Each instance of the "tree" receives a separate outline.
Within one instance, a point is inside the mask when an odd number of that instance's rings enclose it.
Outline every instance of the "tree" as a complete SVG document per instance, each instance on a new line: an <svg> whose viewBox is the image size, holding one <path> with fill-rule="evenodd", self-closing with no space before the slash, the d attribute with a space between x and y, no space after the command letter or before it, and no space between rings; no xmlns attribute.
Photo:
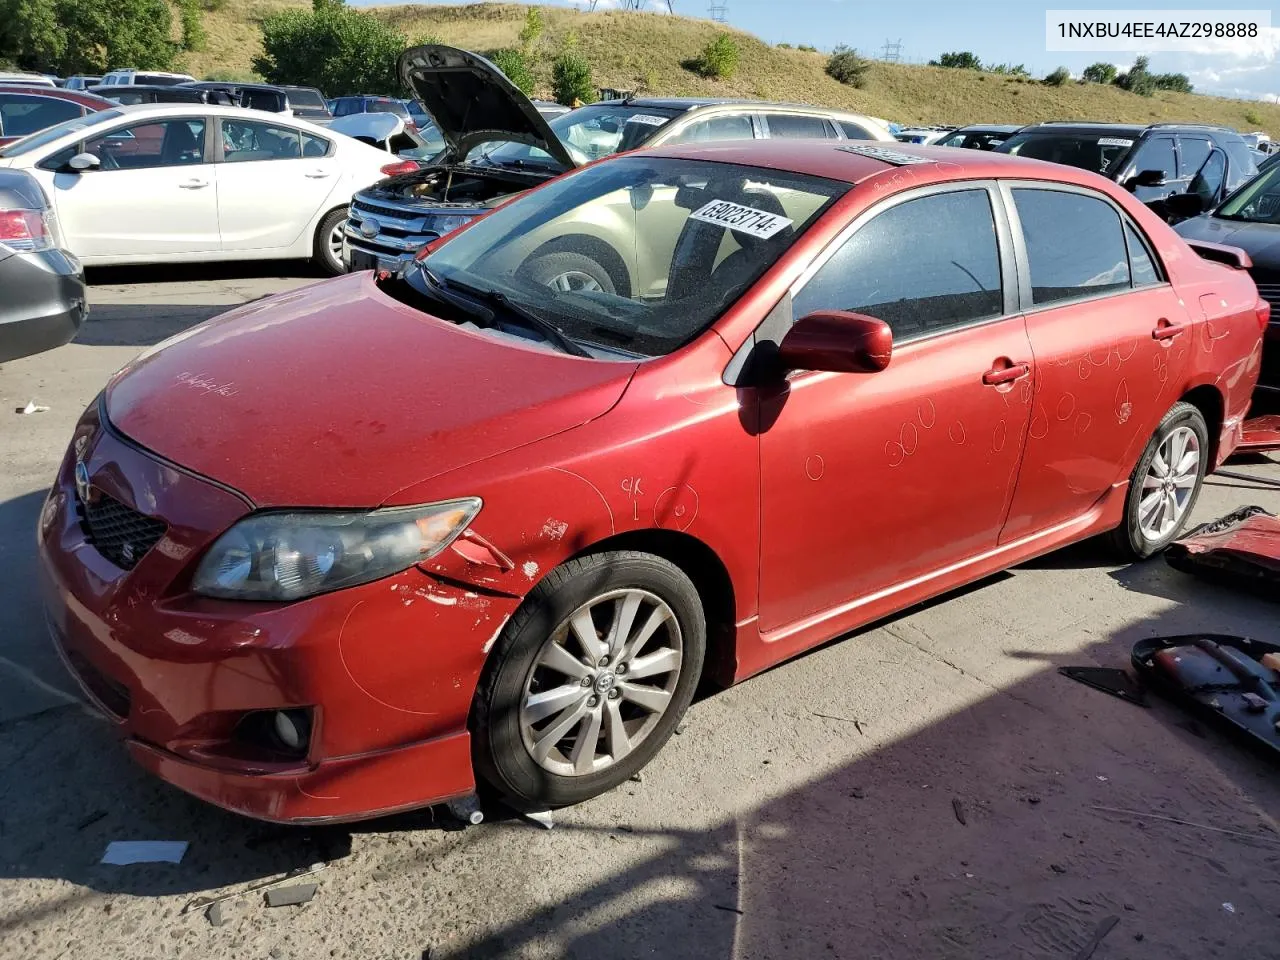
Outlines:
<svg viewBox="0 0 1280 960"><path fill-rule="evenodd" d="M1046 76L1043 83L1052 86L1063 86L1070 82L1071 78L1070 71L1064 66L1060 66Z"/></svg>
<svg viewBox="0 0 1280 960"><path fill-rule="evenodd" d="M175 47L170 38L172 22L170 10L165 0L0 0L0 57L11 59L24 69L48 71L67 75L77 73L100 73L107 69L129 66L144 69L166 69L172 65Z"/></svg>
<svg viewBox="0 0 1280 960"><path fill-rule="evenodd" d="M740 51L737 43L730 35L722 33L708 44L693 64L695 70L704 77L712 79L728 79L733 76L739 63Z"/></svg>
<svg viewBox="0 0 1280 960"><path fill-rule="evenodd" d="M1118 70L1113 64L1104 62L1097 62L1085 68L1082 73L1082 79L1088 83L1109 84L1115 80Z"/></svg>
<svg viewBox="0 0 1280 960"><path fill-rule="evenodd" d="M1152 96L1156 88L1153 77L1148 70L1149 58L1145 56L1138 56L1129 71L1117 75L1113 81L1114 84L1125 90L1144 96Z"/></svg>
<svg viewBox="0 0 1280 960"><path fill-rule="evenodd" d="M553 64L552 81L554 95L558 103L569 106L574 106L576 101L583 104L594 102L596 95L589 62L580 54L570 49L560 54Z"/></svg>
<svg viewBox="0 0 1280 960"><path fill-rule="evenodd" d="M948 52L941 55L937 61L929 61L929 65L953 68L981 70L982 66L979 58L971 52L963 51L961 52Z"/></svg>
<svg viewBox="0 0 1280 960"><path fill-rule="evenodd" d="M844 45L838 45L829 59L825 69L826 73L841 83L857 88L861 88L865 81L865 76L870 68L870 62L860 56L852 49Z"/></svg>
<svg viewBox="0 0 1280 960"><path fill-rule="evenodd" d="M203 12L201 6L201 0L179 0L179 9L182 31L182 48L186 51L203 51L207 43L207 35L203 23Z"/></svg>
<svg viewBox="0 0 1280 960"><path fill-rule="evenodd" d="M489 59L495 64L510 81L526 95L531 95L535 85L535 80L528 67L525 56L519 49L502 49L492 53Z"/></svg>
<svg viewBox="0 0 1280 960"><path fill-rule="evenodd" d="M519 34L521 50L527 54L531 52L543 34L544 22L540 8L532 6L527 9L525 23Z"/></svg>
<svg viewBox="0 0 1280 960"><path fill-rule="evenodd" d="M1178 73L1152 74L1152 82L1157 89L1168 90L1183 93L1193 93L1193 86L1186 74Z"/></svg>
<svg viewBox="0 0 1280 960"><path fill-rule="evenodd" d="M348 8L338 0L313 0L313 11L290 9L268 17L262 22L263 54L253 60L253 69L269 82L316 86L332 97L363 92L395 94L401 89L395 66L407 44L404 36L372 15Z"/></svg>

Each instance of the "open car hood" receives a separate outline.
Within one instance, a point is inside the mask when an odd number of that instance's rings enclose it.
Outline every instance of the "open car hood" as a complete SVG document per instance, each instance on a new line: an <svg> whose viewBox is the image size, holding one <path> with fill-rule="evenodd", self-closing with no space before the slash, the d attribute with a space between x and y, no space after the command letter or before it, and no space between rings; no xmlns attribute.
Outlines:
<svg viewBox="0 0 1280 960"><path fill-rule="evenodd" d="M530 100L491 62L471 52L439 44L427 44L408 49L398 58L399 77L433 117L454 159L460 160L475 145L488 141L510 141L522 143L545 151L569 170L577 165L565 147Z"/></svg>
<svg viewBox="0 0 1280 960"><path fill-rule="evenodd" d="M355 138L363 138L379 143L404 132L406 128L404 120L393 113L370 113L352 114L335 119L327 126L331 130Z"/></svg>

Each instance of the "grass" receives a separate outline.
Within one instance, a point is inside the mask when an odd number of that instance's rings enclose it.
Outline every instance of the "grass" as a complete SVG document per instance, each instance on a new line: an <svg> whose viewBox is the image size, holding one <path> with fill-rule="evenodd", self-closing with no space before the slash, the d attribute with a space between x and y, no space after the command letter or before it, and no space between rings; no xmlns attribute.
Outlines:
<svg viewBox="0 0 1280 960"><path fill-rule="evenodd" d="M705 79L684 67L726 28L705 20L614 10L586 13L567 7L544 7L544 29L531 64L537 96L550 96L552 61L570 34L578 36L577 48L591 63L596 86L676 96L731 96L795 101L838 107L906 123L1034 122L1059 119L1141 122L1176 121L1217 123L1243 130L1262 129L1280 136L1280 105L1161 91L1148 99L1110 86L1070 82L1057 87L1010 76L872 61L862 88L847 87L825 74L827 54L774 47L749 34L728 30L742 52L737 70L730 80ZM432 34L451 44L480 51L518 46L527 8L521 5L488 3L463 6L398 6L371 9L410 38ZM259 21L273 10L310 6L309 0L228 0L222 10L204 14L209 44L204 52L183 56L187 71L202 76L214 70L250 72L250 61L260 48Z"/></svg>

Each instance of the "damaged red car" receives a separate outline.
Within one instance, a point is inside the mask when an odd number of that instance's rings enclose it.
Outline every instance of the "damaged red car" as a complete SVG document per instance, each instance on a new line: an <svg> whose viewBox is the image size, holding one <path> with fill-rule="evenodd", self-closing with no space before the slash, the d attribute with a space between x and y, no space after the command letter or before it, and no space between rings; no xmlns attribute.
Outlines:
<svg viewBox="0 0 1280 960"><path fill-rule="evenodd" d="M1257 375L1266 309L1246 271L1204 259L1123 189L1084 171L976 151L832 142L751 141L675 147L617 157L562 177L470 224L396 275L353 274L243 306L152 348L115 376L81 419L39 520L40 552L54 641L88 696L117 723L134 759L174 786L250 817L293 822L353 819L472 795L481 781L526 810L573 803L608 790L641 769L666 742L700 683L729 684L892 612L1080 539L1103 533L1130 559L1158 552L1181 530L1205 476L1233 450ZM550 285L531 267L551 257L560 275L577 272L581 282Z"/></svg>

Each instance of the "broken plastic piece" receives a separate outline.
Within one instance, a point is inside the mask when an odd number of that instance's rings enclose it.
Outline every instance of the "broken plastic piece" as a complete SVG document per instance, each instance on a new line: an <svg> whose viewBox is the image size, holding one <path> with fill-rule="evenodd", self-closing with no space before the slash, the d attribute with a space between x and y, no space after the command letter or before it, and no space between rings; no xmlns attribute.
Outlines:
<svg viewBox="0 0 1280 960"><path fill-rule="evenodd" d="M49 411L50 407L46 405L37 405L33 399L27 403L24 407L15 408L15 412L21 415L27 415L45 412Z"/></svg>
<svg viewBox="0 0 1280 960"><path fill-rule="evenodd" d="M555 827L554 820L550 810L542 810L544 811L524 812L523 817L527 820L537 825L549 830Z"/></svg>
<svg viewBox="0 0 1280 960"><path fill-rule="evenodd" d="M104 864L123 865L142 863L180 863L188 847L188 841L112 841L108 846L100 862Z"/></svg>
<svg viewBox="0 0 1280 960"><path fill-rule="evenodd" d="M1140 706L1147 706L1143 689L1133 681L1125 670L1113 668L1081 667L1060 667L1058 672L1062 675L1096 689Z"/></svg>
<svg viewBox="0 0 1280 960"><path fill-rule="evenodd" d="M1219 519L1195 528L1169 546L1165 553L1166 561L1175 569L1230 586L1241 587L1271 599L1280 599L1280 520L1257 505L1240 508Z"/></svg>
<svg viewBox="0 0 1280 960"><path fill-rule="evenodd" d="M308 902L315 896L318 886L315 882L284 887L277 887L266 891L266 906L271 907L276 907L298 905Z"/></svg>

